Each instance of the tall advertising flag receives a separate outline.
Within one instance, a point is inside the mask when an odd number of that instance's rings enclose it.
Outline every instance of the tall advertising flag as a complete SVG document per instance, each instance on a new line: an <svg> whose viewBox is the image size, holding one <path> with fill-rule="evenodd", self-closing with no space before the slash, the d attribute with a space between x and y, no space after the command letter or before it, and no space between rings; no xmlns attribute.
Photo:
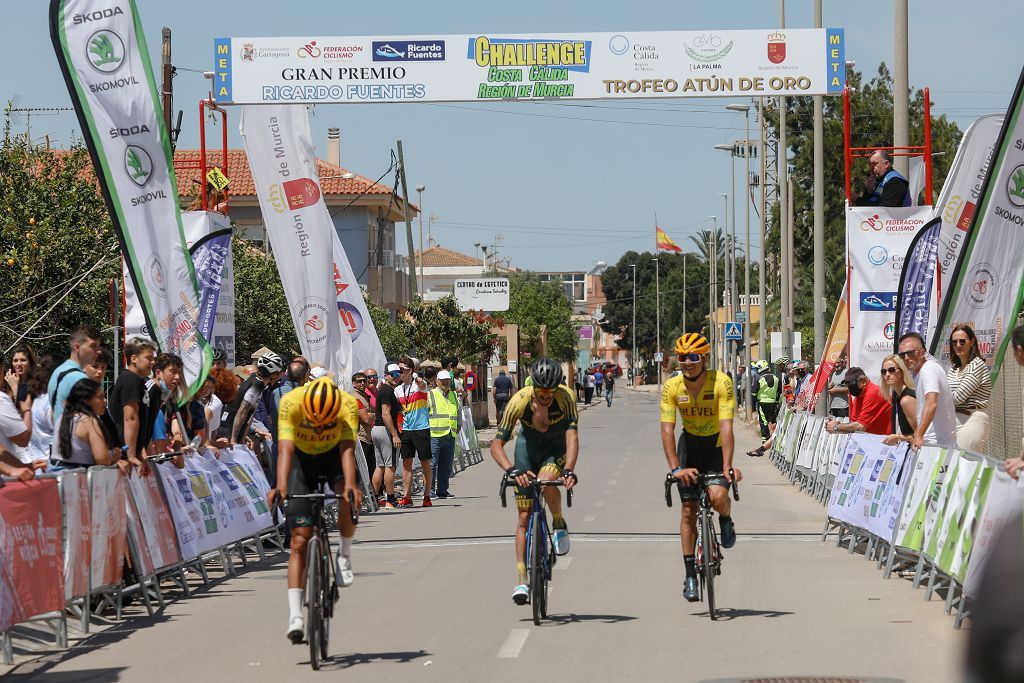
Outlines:
<svg viewBox="0 0 1024 683"><path fill-rule="evenodd" d="M350 262L336 231L332 230L333 242L333 278L341 325L351 337L353 372L373 368L383 371L386 364L386 357L356 278L351 267Z"/></svg>
<svg viewBox="0 0 1024 683"><path fill-rule="evenodd" d="M994 381L999 371L1009 338L1007 331L1014 326L1024 297L1024 219L1024 119L1021 115L1024 74L1022 70L997 141L993 160L980 190L980 201L970 220L965 244L953 275L948 297L944 299L938 319L937 332L930 341L930 352L938 357L952 328L957 322L970 324L978 336L980 353L987 359L992 359L991 368Z"/></svg>
<svg viewBox="0 0 1024 683"><path fill-rule="evenodd" d="M927 340L931 311L935 304L935 281L937 272L940 234L943 226L941 218L935 218L918 231L913 240L904 260L899 284L896 317L896 330L894 336L894 351L896 342L905 332L916 332Z"/></svg>
<svg viewBox="0 0 1024 683"><path fill-rule="evenodd" d="M313 364L324 365L341 382L347 381L352 369L352 336L342 328L333 273L333 224L321 194L307 111L304 105L260 105L243 107L240 128L253 177L267 234L271 242L302 353Z"/></svg>
<svg viewBox="0 0 1024 683"><path fill-rule="evenodd" d="M825 389L836 364L842 355L847 346L849 337L849 319L847 303L847 291L848 283L844 283L827 339L823 351L823 355L811 380L804 385L812 387L810 396L806 397L806 406L815 406L819 396Z"/></svg>
<svg viewBox="0 0 1024 683"><path fill-rule="evenodd" d="M134 0L51 0L49 14L51 38L88 147L107 207L120 242L126 267L142 307L148 329L162 350L180 355L189 395L198 389L210 368L212 352L201 331L197 280L183 232L169 138L161 112L149 54Z"/></svg>

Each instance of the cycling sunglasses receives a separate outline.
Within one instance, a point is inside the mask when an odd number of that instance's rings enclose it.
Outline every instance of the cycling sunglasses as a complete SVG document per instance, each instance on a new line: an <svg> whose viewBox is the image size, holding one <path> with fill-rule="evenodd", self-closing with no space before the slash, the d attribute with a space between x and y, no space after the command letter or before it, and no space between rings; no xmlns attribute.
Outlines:
<svg viewBox="0 0 1024 683"><path fill-rule="evenodd" d="M697 363L701 361L702 357L700 354L692 353L686 354L679 354L678 357L679 362Z"/></svg>

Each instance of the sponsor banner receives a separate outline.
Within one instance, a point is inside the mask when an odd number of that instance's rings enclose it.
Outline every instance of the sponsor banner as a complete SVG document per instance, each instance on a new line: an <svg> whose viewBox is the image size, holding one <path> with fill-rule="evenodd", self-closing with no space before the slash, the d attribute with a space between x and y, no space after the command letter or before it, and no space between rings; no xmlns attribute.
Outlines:
<svg viewBox="0 0 1024 683"><path fill-rule="evenodd" d="M828 517L870 531L888 541L892 540L899 515L905 477L903 470L907 452L906 444L888 446L882 443L883 437L869 434L855 434L848 440L834 484L828 505Z"/></svg>
<svg viewBox="0 0 1024 683"><path fill-rule="evenodd" d="M940 218L934 218L914 236L905 258L899 284L896 317L896 328L895 337L897 341L903 333L914 331L920 334L927 340L930 329L931 312L936 307L936 292L935 285L939 239L942 225Z"/></svg>
<svg viewBox="0 0 1024 683"><path fill-rule="evenodd" d="M454 284L454 291L456 300L461 311L477 311L498 312L507 311L509 307L510 289L509 280L505 278L498 278L490 279L480 278L478 279L457 279Z"/></svg>
<svg viewBox="0 0 1024 683"><path fill-rule="evenodd" d="M50 0L51 39L88 146L107 207L120 242L126 268L149 332L162 351L175 353L183 359L185 384L190 395L198 389L210 367L211 350L200 330L198 284L183 234L170 143L159 102L148 51L134 0L103 2L96 0Z"/></svg>
<svg viewBox="0 0 1024 683"><path fill-rule="evenodd" d="M966 507L970 500L981 469L981 460L977 458L967 458L962 452L953 451L950 458L949 469L946 474L940 491L932 497L937 508L934 523L925 529L925 542L922 554L934 561L939 569L948 574L954 552L962 534L961 519L966 516Z"/></svg>
<svg viewBox="0 0 1024 683"><path fill-rule="evenodd" d="M87 595L89 579L88 575L89 565L87 558L91 558L91 515L87 471L80 469L64 471L59 474L59 485L62 501L62 510L64 518L64 559L65 599L70 600Z"/></svg>
<svg viewBox="0 0 1024 683"><path fill-rule="evenodd" d="M53 479L17 482L0 487L0 632L5 630L34 616L63 609L65 592L61 524L61 504L57 481Z"/></svg>
<svg viewBox="0 0 1024 683"><path fill-rule="evenodd" d="M300 105L262 106L243 107L240 128L257 192L267 234L271 242L303 356L312 364L325 366L342 383L347 385L351 374L353 356L352 337L342 329L336 286L328 275L333 269L333 224L321 194L306 108Z"/></svg>
<svg viewBox="0 0 1024 683"><path fill-rule="evenodd" d="M941 304L950 287L953 271L958 261L972 217L980 200L982 184L990 166L996 143L1004 118L1002 114L989 114L978 119L965 132L944 183L936 205L936 217L941 218L942 224L939 240L939 270L938 287ZM931 339L935 324L933 319L926 339Z"/></svg>
<svg viewBox="0 0 1024 683"><path fill-rule="evenodd" d="M141 576L147 576L161 569L175 564L182 559L176 543L173 521L167 504L159 489L159 484L154 476L140 477L132 474L127 480L129 495L127 499L129 524L140 555L144 556L149 566L136 572Z"/></svg>
<svg viewBox="0 0 1024 683"><path fill-rule="evenodd" d="M123 560L126 548L127 512L123 502L127 496L125 480L117 467L91 467L88 472L91 502L91 588L94 590L119 584L122 578Z"/></svg>
<svg viewBox="0 0 1024 683"><path fill-rule="evenodd" d="M199 286L199 326L203 337L227 353L229 366L234 364L234 286L232 264L230 219L219 212L192 211L181 214L185 237L194 266ZM125 263L122 263L125 297L125 338L137 335L152 337Z"/></svg>
<svg viewBox="0 0 1024 683"><path fill-rule="evenodd" d="M340 323L351 337L352 349L352 366L353 372L374 368L383 373L386 363L386 358L378 335L346 253L336 230L331 230L333 242L333 279L339 313Z"/></svg>
<svg viewBox="0 0 1024 683"><path fill-rule="evenodd" d="M812 387L813 394L805 403L809 406L815 406L820 395L827 387L837 361L841 358L847 346L849 337L849 317L847 303L847 289L848 283L844 283L826 342L823 348L823 354L811 380L806 383Z"/></svg>
<svg viewBox="0 0 1024 683"><path fill-rule="evenodd" d="M947 450L931 446L923 446L917 452L903 499L898 525L893 540L893 545L917 552L921 551L924 543L926 524L926 515L933 490L940 488L940 470L944 468L947 455Z"/></svg>
<svg viewBox="0 0 1024 683"><path fill-rule="evenodd" d="M894 352L896 332L895 318L899 296L899 285L905 257L915 235L931 219L932 207L856 207L848 209L846 218L848 278L847 298L849 321L849 367L861 367L874 382L879 383L882 358Z"/></svg>
<svg viewBox="0 0 1024 683"><path fill-rule="evenodd" d="M560 99L601 99L807 95L840 95L845 85L844 31L833 29L812 29L681 31L542 34L476 34L423 36L277 37L218 38L214 40L214 98L218 103L260 104L368 102L411 102Z"/></svg>
<svg viewBox="0 0 1024 683"><path fill-rule="evenodd" d="M970 220L965 244L952 276L929 349L933 356L949 358L943 351L953 326L959 323L969 323L978 336L978 351L991 363L992 381L996 380L1009 339L1008 331L1014 328L1024 294L1024 259L1019 258L1024 248L1024 117L1020 116L1023 107L1024 70L1016 87L996 145L993 159L981 188L979 203Z"/></svg>
<svg viewBox="0 0 1024 683"><path fill-rule="evenodd" d="M1024 479L1013 480L1002 468L994 469L973 536L973 545L970 558L963 582L965 595L971 596L975 594L985 564L985 560L991 551L1003 526L1012 518L1021 514L1021 509L1024 504Z"/></svg>
<svg viewBox="0 0 1024 683"><path fill-rule="evenodd" d="M991 460L984 460L976 481L970 491L962 515L957 522L959 534L954 543L947 542L947 546L943 547L940 562L947 573L963 584L972 553L978 520L983 510L992 478L996 470Z"/></svg>

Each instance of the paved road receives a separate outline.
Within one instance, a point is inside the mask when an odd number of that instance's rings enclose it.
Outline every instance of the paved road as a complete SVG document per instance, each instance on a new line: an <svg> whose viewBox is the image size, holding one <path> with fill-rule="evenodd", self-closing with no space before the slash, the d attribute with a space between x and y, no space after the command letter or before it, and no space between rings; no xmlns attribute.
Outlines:
<svg viewBox="0 0 1024 683"><path fill-rule="evenodd" d="M332 630L331 657L324 669L341 672L347 680L518 681L553 675L555 680L729 680L759 676L848 676L929 682L957 680L963 640L937 602L928 603L903 580L884 581L871 564L819 540L824 509L783 482L768 462L737 457L746 477L734 515L740 535L738 545L727 554L723 575L716 586L723 619L711 623L701 605L681 599L682 562L678 544L678 506L669 511L663 503L661 483L666 468L660 451L656 394L625 389L611 409L597 404L582 414L578 496L568 518L573 535L573 551L558 564L550 596L551 622L534 627L528 609L515 606L509 598L515 573L510 538L514 511L500 508L496 495L500 471L488 461L457 476L451 488L459 497L431 508L399 511L363 519L353 557L358 580L343 596ZM317 675L308 668L306 647L291 647L284 637L286 610L283 558L278 557L188 599L177 600L156 617L134 619L91 639L70 654L17 671L55 681L232 681L308 680ZM742 453L754 444L753 432L742 428L736 449Z"/></svg>

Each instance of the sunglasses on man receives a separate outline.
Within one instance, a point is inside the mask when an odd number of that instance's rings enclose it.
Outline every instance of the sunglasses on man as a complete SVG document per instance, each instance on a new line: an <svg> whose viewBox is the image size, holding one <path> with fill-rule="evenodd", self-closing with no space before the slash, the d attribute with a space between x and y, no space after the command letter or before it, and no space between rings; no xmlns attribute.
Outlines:
<svg viewBox="0 0 1024 683"><path fill-rule="evenodd" d="M692 353L686 354L679 354L677 357L679 362L686 363L696 363L700 362L702 358L700 354Z"/></svg>
<svg viewBox="0 0 1024 683"><path fill-rule="evenodd" d="M913 349L915 350L900 351L896 354L901 358L905 360L908 358L914 357L918 353L918 349Z"/></svg>

